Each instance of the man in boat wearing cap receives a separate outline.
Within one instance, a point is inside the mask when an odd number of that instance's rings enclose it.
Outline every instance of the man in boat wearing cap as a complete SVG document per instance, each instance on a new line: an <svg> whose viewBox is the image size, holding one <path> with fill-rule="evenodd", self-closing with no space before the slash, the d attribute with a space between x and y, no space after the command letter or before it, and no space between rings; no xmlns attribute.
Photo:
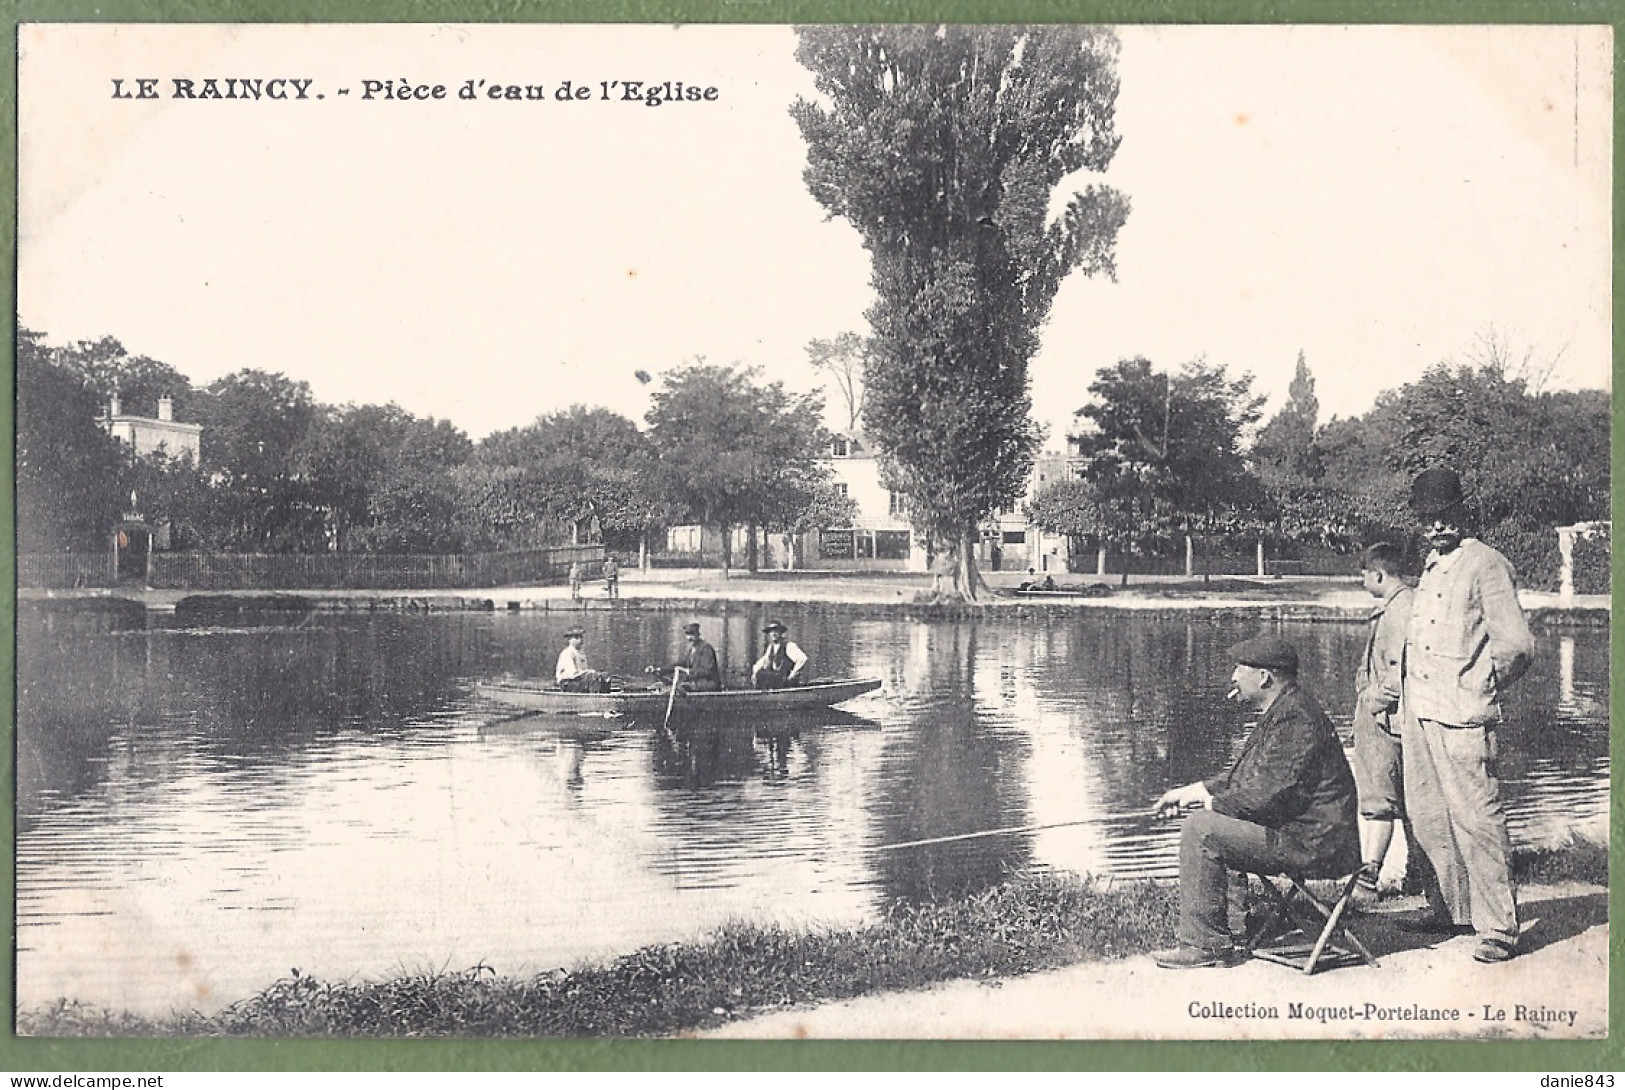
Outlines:
<svg viewBox="0 0 1625 1090"><path fill-rule="evenodd" d="M1181 832L1179 946L1152 954L1157 965L1166 968L1195 968L1235 964L1236 954L1228 920L1232 882L1248 873L1335 877L1350 874L1360 866L1355 787L1350 767L1330 721L1311 696L1297 686L1298 656L1293 646L1279 639L1261 636L1233 646L1232 697L1260 712L1259 719L1230 767L1220 775L1165 792L1153 809L1160 817L1191 811Z"/></svg>
<svg viewBox="0 0 1625 1090"><path fill-rule="evenodd" d="M700 624L691 622L684 626L683 631L686 641L686 647L677 662L665 667L668 674L674 671L679 674L678 689L680 693L707 692L719 691L723 688L720 664L715 648L702 638Z"/></svg>
<svg viewBox="0 0 1625 1090"><path fill-rule="evenodd" d="M777 689L801 685L807 681L810 661L806 653L795 643L788 639L786 626L779 621L771 621L763 629L768 641L764 654L753 666L751 675L753 687L760 690Z"/></svg>
<svg viewBox="0 0 1625 1090"><path fill-rule="evenodd" d="M584 631L577 626L565 631L566 646L560 653L556 663L555 678L558 688L563 691L581 693L597 693L610 691L609 676L589 668L583 651Z"/></svg>
<svg viewBox="0 0 1625 1090"><path fill-rule="evenodd" d="M1433 467L1415 476L1409 502L1432 549L1414 594L1405 651L1402 691L1405 802L1415 840L1431 865L1432 876L1423 875L1430 911L1423 919L1399 921L1404 929L1438 934L1477 933L1476 961L1501 963L1515 956L1519 927L1510 869L1510 842L1497 780L1495 726L1500 722L1500 694L1527 671L1533 660L1533 640L1517 597L1513 567L1502 554L1471 536L1461 481L1453 470Z"/></svg>

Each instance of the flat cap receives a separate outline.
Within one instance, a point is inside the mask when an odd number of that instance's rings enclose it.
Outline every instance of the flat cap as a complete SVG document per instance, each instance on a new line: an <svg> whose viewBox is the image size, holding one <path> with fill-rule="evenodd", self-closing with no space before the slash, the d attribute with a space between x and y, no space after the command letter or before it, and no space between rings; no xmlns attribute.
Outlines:
<svg viewBox="0 0 1625 1090"><path fill-rule="evenodd" d="M1417 515L1425 517L1439 514L1463 503L1464 499L1461 479L1455 471L1445 468L1429 468L1416 475L1411 484L1409 505Z"/></svg>
<svg viewBox="0 0 1625 1090"><path fill-rule="evenodd" d="M700 624L693 622L685 624L682 631L686 635L699 635L701 631Z"/></svg>
<svg viewBox="0 0 1625 1090"><path fill-rule="evenodd" d="M1230 657L1239 664L1296 674L1299 667L1299 659L1295 648L1289 643L1276 637L1258 636L1236 644L1230 648Z"/></svg>

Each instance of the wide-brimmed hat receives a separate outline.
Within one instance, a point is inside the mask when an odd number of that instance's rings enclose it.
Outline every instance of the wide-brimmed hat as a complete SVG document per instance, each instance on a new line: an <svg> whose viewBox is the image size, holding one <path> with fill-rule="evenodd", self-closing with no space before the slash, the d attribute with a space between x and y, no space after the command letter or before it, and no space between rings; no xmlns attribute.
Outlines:
<svg viewBox="0 0 1625 1090"><path fill-rule="evenodd" d="M1445 468L1430 468L1416 475L1411 484L1409 506L1417 515L1425 517L1436 515L1461 505L1464 501L1461 479L1455 471Z"/></svg>
<svg viewBox="0 0 1625 1090"><path fill-rule="evenodd" d="M579 627L573 627L565 630L563 634L565 638L584 637L584 630Z"/></svg>
<svg viewBox="0 0 1625 1090"><path fill-rule="evenodd" d="M1258 636L1233 645L1229 653L1233 661L1242 665L1296 674L1299 667L1299 659L1295 648L1289 643L1276 637Z"/></svg>
<svg viewBox="0 0 1625 1090"><path fill-rule="evenodd" d="M691 622L685 625L682 630L685 635L699 635L701 631L700 624Z"/></svg>
<svg viewBox="0 0 1625 1090"><path fill-rule="evenodd" d="M782 633L788 632L786 626L777 620L767 623L762 630L765 633L779 632Z"/></svg>

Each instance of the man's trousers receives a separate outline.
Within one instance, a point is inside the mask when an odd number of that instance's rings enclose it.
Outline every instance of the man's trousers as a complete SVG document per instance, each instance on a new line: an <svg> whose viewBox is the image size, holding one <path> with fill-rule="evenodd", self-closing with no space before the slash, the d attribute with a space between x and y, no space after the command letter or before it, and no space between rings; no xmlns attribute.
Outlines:
<svg viewBox="0 0 1625 1090"><path fill-rule="evenodd" d="M1233 945L1229 919L1234 879L1248 874L1317 873L1320 860L1295 837L1255 823L1200 809L1191 812L1185 819L1180 846L1180 917L1177 934L1181 944L1212 952L1224 951ZM1350 829L1352 856L1358 858L1357 840Z"/></svg>
<svg viewBox="0 0 1625 1090"><path fill-rule="evenodd" d="M1436 915L1458 925L1470 925L1478 934L1514 944L1519 931L1510 867L1510 841L1495 772L1493 731L1481 726L1458 727L1405 715L1403 725L1405 805L1414 841L1427 858L1435 877L1425 885L1430 906Z"/></svg>

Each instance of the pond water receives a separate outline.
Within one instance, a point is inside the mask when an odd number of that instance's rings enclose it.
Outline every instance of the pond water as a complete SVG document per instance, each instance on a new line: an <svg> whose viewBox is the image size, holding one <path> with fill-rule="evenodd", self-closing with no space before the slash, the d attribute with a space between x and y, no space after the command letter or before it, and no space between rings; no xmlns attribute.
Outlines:
<svg viewBox="0 0 1625 1090"><path fill-rule="evenodd" d="M1262 622L1257 615L1090 612L970 622L866 620L827 611L779 612L823 676L878 675L884 687L833 711L767 722L680 723L672 733L629 719L513 715L473 698L475 678L549 675L565 626L582 620L593 664L628 675L676 656L684 615L640 612L265 616L223 627L190 627L171 616L121 626L105 617L23 610L18 625L17 999L25 1008L64 997L136 1011L210 1010L253 993L293 969L337 980L485 965L524 975L701 934L731 919L801 925L858 925L893 903L982 887L1026 867L1133 877L1174 875L1177 826L1145 817L1158 793L1221 767L1246 729L1241 711L1226 701L1229 644L1266 628L1298 643L1309 686L1346 727L1350 671L1363 642L1363 625ZM1545 843L1607 822L1609 641L1603 628L1539 634L1539 663L1510 700L1502 747L1503 786L1517 843ZM735 677L748 665L765 616L757 608L699 617ZM884 846L981 830L1065 823L1062 827L890 851Z"/></svg>

